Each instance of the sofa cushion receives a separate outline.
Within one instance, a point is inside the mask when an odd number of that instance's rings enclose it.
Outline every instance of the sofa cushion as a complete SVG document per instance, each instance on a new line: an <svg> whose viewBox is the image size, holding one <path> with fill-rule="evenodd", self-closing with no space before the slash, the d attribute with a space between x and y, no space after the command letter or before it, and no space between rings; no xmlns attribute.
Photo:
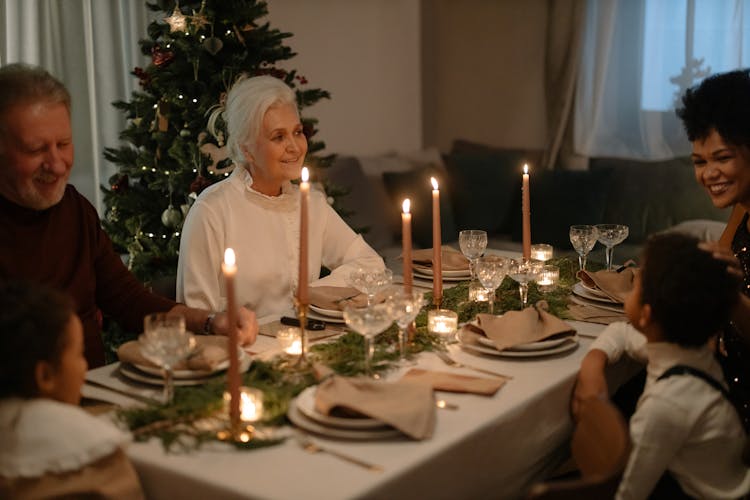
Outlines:
<svg viewBox="0 0 750 500"><path fill-rule="evenodd" d="M587 171L571 171L561 170L532 172L530 179L531 235L532 243L548 243L560 250L569 249L571 245L569 239L569 229L571 225L600 223L604 214L609 184L609 170L603 169L595 172ZM511 212L513 240L520 241L522 237L521 194L519 189L513 199Z"/></svg>
<svg viewBox="0 0 750 500"><path fill-rule="evenodd" d="M383 181L390 197L390 201L383 211L383 216L396 217L400 220L402 203L405 198L409 198L411 202L412 224L412 236L414 244L423 248L432 247L432 190L429 179L432 175L437 179L440 187L441 235L443 243L455 241L458 237L450 198L451 187L444 170L436 167L424 167L406 172L383 172Z"/></svg>

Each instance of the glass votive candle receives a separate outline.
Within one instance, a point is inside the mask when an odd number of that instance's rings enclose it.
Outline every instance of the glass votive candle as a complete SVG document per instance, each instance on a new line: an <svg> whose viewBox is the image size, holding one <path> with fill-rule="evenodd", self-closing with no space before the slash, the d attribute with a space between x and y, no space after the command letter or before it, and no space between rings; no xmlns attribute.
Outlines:
<svg viewBox="0 0 750 500"><path fill-rule="evenodd" d="M244 423L251 423L259 421L263 416L264 406L263 402L264 398L263 392L254 388L243 386L240 389L240 420ZM226 390L223 395L224 404L228 413L231 402L231 394Z"/></svg>
<svg viewBox="0 0 750 500"><path fill-rule="evenodd" d="M551 291L556 287L559 280L559 267L552 265L543 266L538 278L537 283L541 291Z"/></svg>
<svg viewBox="0 0 750 500"><path fill-rule="evenodd" d="M552 245L546 244L535 244L530 246L530 258L534 260L545 262L553 257L553 249Z"/></svg>
<svg viewBox="0 0 750 500"><path fill-rule="evenodd" d="M469 286L468 293L468 300L476 302L487 302L489 297L488 290L477 281L472 281Z"/></svg>
<svg viewBox="0 0 750 500"><path fill-rule="evenodd" d="M301 340L299 328L295 327L290 327L279 330L276 335L278 341L282 350L289 355L301 355Z"/></svg>
<svg viewBox="0 0 750 500"><path fill-rule="evenodd" d="M458 317L457 313L451 310L443 309L434 309L428 311L428 319L427 326L428 332L439 335L448 342L453 341L458 325Z"/></svg>

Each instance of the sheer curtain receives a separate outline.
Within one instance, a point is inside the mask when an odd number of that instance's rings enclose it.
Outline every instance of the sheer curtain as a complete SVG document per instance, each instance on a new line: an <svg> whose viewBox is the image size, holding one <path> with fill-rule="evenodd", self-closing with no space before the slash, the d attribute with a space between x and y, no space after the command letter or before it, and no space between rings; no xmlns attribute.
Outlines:
<svg viewBox="0 0 750 500"><path fill-rule="evenodd" d="M583 155L648 159L663 159L689 154L690 147L674 111L676 100L686 88L698 82L707 75L749 65L750 52L749 0L587 0L581 61L576 92L574 119L574 147L576 152Z"/></svg>
<svg viewBox="0 0 750 500"><path fill-rule="evenodd" d="M121 0L0 0L0 64L23 62L42 66L65 83L72 95L72 119L76 155L70 182L101 211L102 207L100 188L116 170L103 159L103 148L117 145L119 132L125 127L124 117L111 104L114 100L128 99L138 80L129 74L135 66L143 66L147 63L138 46L138 40L145 37L150 17L143 1Z"/></svg>

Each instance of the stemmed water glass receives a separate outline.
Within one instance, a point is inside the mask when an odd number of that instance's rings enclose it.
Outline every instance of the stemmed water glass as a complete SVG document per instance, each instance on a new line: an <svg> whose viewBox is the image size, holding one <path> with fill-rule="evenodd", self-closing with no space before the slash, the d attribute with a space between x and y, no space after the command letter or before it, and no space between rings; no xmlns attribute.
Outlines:
<svg viewBox="0 0 750 500"><path fill-rule="evenodd" d="M509 259L503 257L492 255L488 255L477 260L477 273L480 283L487 289L489 304L489 313L494 315L494 305L496 290L500 285L509 271Z"/></svg>
<svg viewBox="0 0 750 500"><path fill-rule="evenodd" d="M591 251L595 245L598 237L598 231L596 226L590 225L571 225L569 232L569 237L572 245L578 255L579 263L579 268L581 271L585 271L587 256Z"/></svg>
<svg viewBox="0 0 750 500"><path fill-rule="evenodd" d="M543 268L543 263L539 261L529 260L515 260L511 262L509 274L512 279L519 283L519 293L522 305L522 309L527 307L528 303L528 286L530 282L536 281Z"/></svg>
<svg viewBox="0 0 750 500"><path fill-rule="evenodd" d="M625 240L629 234L629 230L628 226L619 224L598 224L596 226L598 233L598 241L606 246L606 262L607 270L611 272L613 265L613 247Z"/></svg>
<svg viewBox="0 0 750 500"><path fill-rule="evenodd" d="M470 262L470 273L472 282L476 277L476 265L477 261L483 254L487 246L487 235L486 231L480 230L462 230L459 234L459 245L462 253Z"/></svg>
<svg viewBox="0 0 750 500"><path fill-rule="evenodd" d="M173 367L187 357L195 347L196 341L193 335L185 330L185 317L169 315L162 313L155 313L144 317L144 333L139 336L138 340L140 349L143 356L161 367L165 379L164 390L164 398L165 404L172 404L174 397Z"/></svg>
<svg viewBox="0 0 750 500"><path fill-rule="evenodd" d="M344 320L347 326L364 337L365 349L365 370L368 376L375 378L380 378L373 374L371 365L374 349L373 340L376 335L384 331L393 323L393 319L391 315L391 309L388 303L382 303L360 308L349 306L345 307L343 311Z"/></svg>
<svg viewBox="0 0 750 500"><path fill-rule="evenodd" d="M400 358L399 363L402 366L413 364L408 361L406 355L406 345L407 329L419 313L424 304L424 296L423 292L417 291L407 292L403 290L398 290L390 295L387 302L391 308L391 315L398 327L399 331L398 337Z"/></svg>
<svg viewBox="0 0 750 500"><path fill-rule="evenodd" d="M350 286L367 295L367 305L372 307L375 294L387 287L392 283L392 270L385 268L368 268L360 267L350 273L348 282L349 281Z"/></svg>

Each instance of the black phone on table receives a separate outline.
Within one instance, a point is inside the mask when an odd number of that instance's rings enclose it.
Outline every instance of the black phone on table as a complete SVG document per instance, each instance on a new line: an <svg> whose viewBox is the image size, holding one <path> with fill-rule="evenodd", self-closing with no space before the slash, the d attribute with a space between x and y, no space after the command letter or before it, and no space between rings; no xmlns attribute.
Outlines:
<svg viewBox="0 0 750 500"><path fill-rule="evenodd" d="M324 330L326 325L324 321L308 318L306 320L306 329L313 331L319 331ZM280 322L285 325L299 327L300 325L298 318L285 316L281 318Z"/></svg>

